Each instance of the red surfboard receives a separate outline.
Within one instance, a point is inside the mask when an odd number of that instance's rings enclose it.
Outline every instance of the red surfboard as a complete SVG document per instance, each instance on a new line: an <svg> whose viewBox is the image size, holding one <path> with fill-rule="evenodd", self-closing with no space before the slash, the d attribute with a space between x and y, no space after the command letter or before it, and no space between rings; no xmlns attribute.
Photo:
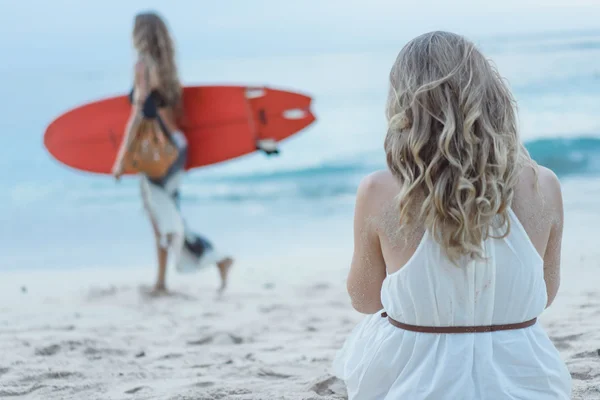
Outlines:
<svg viewBox="0 0 600 400"><path fill-rule="evenodd" d="M316 120L310 109L311 98L303 94L262 87L222 86L195 86L183 88L184 114L182 129L189 141L188 169L209 165L232 159L262 149L269 154L278 152L276 148L270 148L276 143L300 131ZM60 162L75 169L110 175L131 109L128 96L118 96L90 103L76 108L61 115L49 125L44 135L44 145L51 155Z"/></svg>

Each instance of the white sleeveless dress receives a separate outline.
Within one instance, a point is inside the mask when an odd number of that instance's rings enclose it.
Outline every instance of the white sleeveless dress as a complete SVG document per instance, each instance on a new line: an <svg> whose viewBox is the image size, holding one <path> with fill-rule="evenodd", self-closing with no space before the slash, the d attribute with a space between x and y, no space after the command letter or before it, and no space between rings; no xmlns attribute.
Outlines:
<svg viewBox="0 0 600 400"><path fill-rule="evenodd" d="M569 400L571 391L571 377L558 352L539 323L524 329L486 333L446 334L417 333L396 328L378 313L367 317L355 328L334 361L334 374L346 382L349 400ZM445 256L441 246L426 232L410 261L397 272L388 275L382 285L381 298L384 309L392 319L409 324L425 326L477 326L524 322L540 315L545 308L547 296L543 272L543 262L516 215L510 210L511 231L505 239L488 239L484 244L487 261L472 261L460 266L453 265ZM496 237L503 232L493 229Z"/></svg>

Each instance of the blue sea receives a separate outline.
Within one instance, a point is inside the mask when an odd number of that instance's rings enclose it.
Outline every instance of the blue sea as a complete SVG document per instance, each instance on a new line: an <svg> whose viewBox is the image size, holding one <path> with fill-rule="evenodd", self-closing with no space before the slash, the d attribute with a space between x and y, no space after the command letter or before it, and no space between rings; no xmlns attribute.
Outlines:
<svg viewBox="0 0 600 400"><path fill-rule="evenodd" d="M400 48L411 36L368 44L337 46L296 46L292 52L273 45L265 49L256 42L226 52L212 40L196 41L193 28L176 30L181 76L185 84L235 84L264 85L311 94L317 122L281 145L281 155L274 157L256 154L191 172L183 183L183 209L193 227L233 253L249 257L253 254L320 251L331 246L351 246L352 210L356 188L362 176L385 166L383 142L387 126L384 116L388 72ZM153 264L152 238L141 208L137 179L128 178L117 184L111 178L74 171L54 161L44 149L42 139L45 128L57 116L75 106L107 96L125 93L130 89L132 54L124 23L129 23L131 14L116 32L106 27L106 36L101 36L101 28L87 32L88 41L78 40L75 29L86 29L81 21L46 40L43 35L19 45L3 39L3 52L11 61L0 66L2 81L0 167L4 172L0 181L0 269L73 267ZM558 173L566 191L590 190L589 208L600 202L600 195L589 186L600 174L600 30L545 30L519 34L471 35L506 78L518 101L522 137L534 159Z"/></svg>

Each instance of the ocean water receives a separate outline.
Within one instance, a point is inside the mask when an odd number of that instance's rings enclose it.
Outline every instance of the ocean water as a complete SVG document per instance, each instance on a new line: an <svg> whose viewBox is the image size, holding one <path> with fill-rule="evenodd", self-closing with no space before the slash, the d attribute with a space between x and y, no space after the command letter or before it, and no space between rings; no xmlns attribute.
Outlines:
<svg viewBox="0 0 600 400"><path fill-rule="evenodd" d="M271 158L259 153L189 173L182 192L184 211L196 229L235 252L247 255L291 248L295 251L316 251L329 241L332 247L351 240L352 199L362 176L385 166L382 144L386 129L384 114L388 71L404 41L393 45L388 42L370 49L307 49L293 53L269 51L241 55L191 52L193 39L183 35L179 61L182 79L188 84L236 84L265 85L311 94L317 122L281 145L282 154ZM113 49L105 44L94 54L88 50L80 56L60 46L39 48L44 59L41 65L25 48L12 48L13 63L1 66L3 93L0 102L3 144L0 148L0 169L4 172L0 181L0 238L6 249L0 255L0 268L53 267L150 263L152 259L150 232L142 214L137 179L128 178L117 184L110 177L87 174L67 168L54 161L43 148L42 137L46 126L61 113L84 102L126 92L131 85L131 51L115 38ZM590 190L588 180L600 176L600 31L586 30L474 37L476 41L510 83L518 102L522 138L534 159L557 172L567 191ZM589 194L600 201L600 194Z"/></svg>

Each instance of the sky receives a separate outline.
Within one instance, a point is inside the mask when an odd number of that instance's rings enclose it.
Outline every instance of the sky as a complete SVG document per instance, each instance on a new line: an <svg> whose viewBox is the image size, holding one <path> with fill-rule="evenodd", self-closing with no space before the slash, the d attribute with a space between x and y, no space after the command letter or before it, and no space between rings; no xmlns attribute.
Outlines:
<svg viewBox="0 0 600 400"><path fill-rule="evenodd" d="M7 51L17 59L37 52L47 61L53 58L61 59L75 52L84 57L119 57L130 50L129 36L134 14L142 10L157 10L165 16L176 38L185 38L177 43L182 52L200 52L209 57L220 57L286 54L314 51L366 51L374 47L398 46L420 33L436 29L449 30L476 37L570 30L600 30L600 0L505 0L493 2L482 0L414 0L410 2L398 0L262 0L176 0L106 0L93 2L78 0L0 0L0 50ZM105 51L108 45L114 48L114 55Z"/></svg>

